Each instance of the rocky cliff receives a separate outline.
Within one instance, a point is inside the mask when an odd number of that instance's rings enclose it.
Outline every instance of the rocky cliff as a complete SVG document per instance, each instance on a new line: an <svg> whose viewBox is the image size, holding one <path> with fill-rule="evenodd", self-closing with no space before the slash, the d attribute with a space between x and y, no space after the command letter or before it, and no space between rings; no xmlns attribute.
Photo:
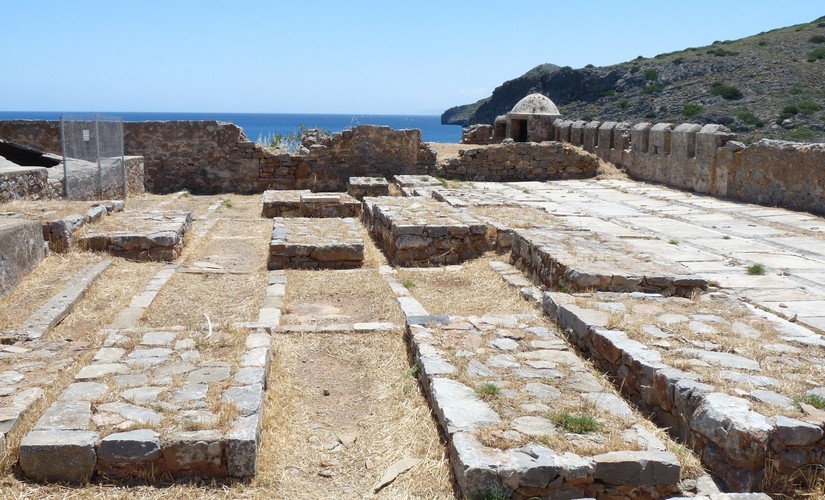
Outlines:
<svg viewBox="0 0 825 500"><path fill-rule="evenodd" d="M640 56L632 61L605 67L588 66L580 69L543 64L495 89L491 96L475 103L451 108L442 114L442 123L462 125L493 122L496 116L506 113L524 96L534 92L542 93L553 99L565 117L600 120L638 121L645 120L725 124L747 142L764 138L771 138L812 142L825 142L825 46L825 16L809 23L779 29L734 41L717 41L708 46L691 48L650 58Z"/></svg>

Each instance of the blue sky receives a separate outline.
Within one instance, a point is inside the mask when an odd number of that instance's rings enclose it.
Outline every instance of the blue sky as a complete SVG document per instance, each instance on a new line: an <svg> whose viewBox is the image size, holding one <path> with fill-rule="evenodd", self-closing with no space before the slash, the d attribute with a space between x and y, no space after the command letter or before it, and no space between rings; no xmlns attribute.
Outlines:
<svg viewBox="0 0 825 500"><path fill-rule="evenodd" d="M825 5L818 1L782 0L588 1L523 1L451 0L373 1L153 0L24 0L0 0L3 21L0 36L4 56L0 73L0 111L142 111L300 113L439 114L450 106L468 103L489 95L495 87L545 62L582 68L585 64L608 65L635 58L752 35L766 30L811 21L825 14Z"/></svg>

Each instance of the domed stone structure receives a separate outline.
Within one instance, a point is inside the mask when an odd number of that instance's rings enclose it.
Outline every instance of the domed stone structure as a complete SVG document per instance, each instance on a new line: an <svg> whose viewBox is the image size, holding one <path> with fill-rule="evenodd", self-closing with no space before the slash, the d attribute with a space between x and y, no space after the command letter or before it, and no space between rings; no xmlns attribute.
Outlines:
<svg viewBox="0 0 825 500"><path fill-rule="evenodd" d="M518 114L525 115L549 115L560 116L559 110L552 100L542 94L536 93L527 96L522 99L516 104L508 115L514 115Z"/></svg>
<svg viewBox="0 0 825 500"><path fill-rule="evenodd" d="M540 142L552 139L550 131L553 121L561 116L560 112L554 102L546 96L535 92L523 98L514 106L510 112L503 116L497 117L495 121L494 138L510 138L518 142Z"/></svg>

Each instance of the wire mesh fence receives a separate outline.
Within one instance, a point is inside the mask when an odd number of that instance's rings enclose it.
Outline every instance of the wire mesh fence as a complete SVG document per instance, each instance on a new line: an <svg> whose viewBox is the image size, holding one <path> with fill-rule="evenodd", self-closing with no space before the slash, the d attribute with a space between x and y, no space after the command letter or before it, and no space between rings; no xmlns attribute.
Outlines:
<svg viewBox="0 0 825 500"><path fill-rule="evenodd" d="M96 115L83 117L64 115L61 119L61 139L64 164L64 191L67 199L97 199L123 197L127 195L125 166L124 161L123 124L121 119Z"/></svg>

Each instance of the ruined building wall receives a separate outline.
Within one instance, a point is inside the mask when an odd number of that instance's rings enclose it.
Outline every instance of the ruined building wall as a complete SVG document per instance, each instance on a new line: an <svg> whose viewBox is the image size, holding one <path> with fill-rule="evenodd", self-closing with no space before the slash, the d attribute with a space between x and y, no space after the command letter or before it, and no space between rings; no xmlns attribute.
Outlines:
<svg viewBox="0 0 825 500"><path fill-rule="evenodd" d="M362 125L350 130L336 133L313 146L303 154L280 154L249 141L237 125L212 121L124 122L125 155L142 155L144 160L146 190L153 192L169 192L184 189L197 193L216 193L223 192L258 193L268 189L284 189L345 190L348 177L368 175L424 174L435 165L435 153L422 140L419 130L393 130L388 127ZM15 143L60 154L60 139L59 122L19 120L15 121L0 121L0 138Z"/></svg>
<svg viewBox="0 0 825 500"><path fill-rule="evenodd" d="M550 137L558 141L577 145L622 168L635 179L660 183L687 190L749 202L825 214L825 144L807 144L766 140L747 146L736 141L736 136L723 126L711 124L707 125L662 123L590 122L559 119L555 121Z"/></svg>
<svg viewBox="0 0 825 500"><path fill-rule="evenodd" d="M485 147L468 149L460 152L458 158L452 158L439 166L430 174L450 179L512 182L519 181L542 181L549 180L594 177L598 166L598 159L592 155L558 142L545 142L541 143L520 143L498 144Z"/></svg>

